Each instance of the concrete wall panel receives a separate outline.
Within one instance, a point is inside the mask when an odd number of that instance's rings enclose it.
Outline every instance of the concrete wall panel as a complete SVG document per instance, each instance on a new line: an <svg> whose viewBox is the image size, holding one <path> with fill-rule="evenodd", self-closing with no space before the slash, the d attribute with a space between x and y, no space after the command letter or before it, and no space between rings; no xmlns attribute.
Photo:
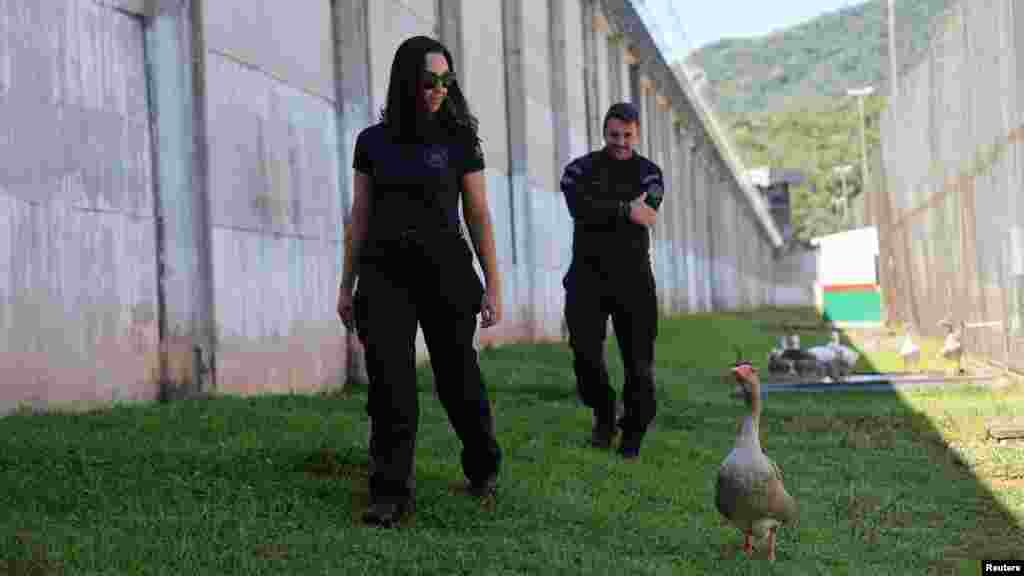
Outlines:
<svg viewBox="0 0 1024 576"><path fill-rule="evenodd" d="M533 208L532 188L523 177L513 177L513 188L511 206L514 216L513 230L516 256L515 283L516 305L519 309L518 315L525 324L524 329L528 331L533 329L535 321L533 305L533 282L536 265L537 244L541 240L532 236L536 214Z"/></svg>
<svg viewBox="0 0 1024 576"><path fill-rule="evenodd" d="M434 4L427 0L414 1L410 0L373 0L369 5L369 23L368 30L370 46L371 100L374 119L385 103L392 62L398 47L407 38L418 35L437 37L437 23L435 11L425 6Z"/></svg>
<svg viewBox="0 0 1024 576"><path fill-rule="evenodd" d="M344 331L334 312L337 280L341 272L341 247L339 242L291 237L280 237L249 231L215 228L213 237L219 353L218 378L221 392L231 393L310 391L342 386L345 380Z"/></svg>
<svg viewBox="0 0 1024 576"><path fill-rule="evenodd" d="M566 44L566 85L568 93L566 117L568 121L569 133L569 145L568 156L573 159L588 152L586 99L584 81L584 57L582 19L581 0L564 0L564 20Z"/></svg>
<svg viewBox="0 0 1024 576"><path fill-rule="evenodd" d="M556 166L555 162L556 156L553 127L554 123L554 115L549 106L528 96L526 103L526 132L528 141L527 154L528 169L530 181L547 193L552 193L559 189L555 177Z"/></svg>
<svg viewBox="0 0 1024 576"><path fill-rule="evenodd" d="M275 0L214 0L202 2L204 9L205 33L208 50L256 68L296 88L331 101L335 100L330 2L323 0L296 0L288 3Z"/></svg>
<svg viewBox="0 0 1024 576"><path fill-rule="evenodd" d="M499 170L491 168L486 168L488 201L494 225L497 256L499 263L507 261L511 263L513 251L513 232L511 224L512 220L509 191L509 177Z"/></svg>
<svg viewBox="0 0 1024 576"><path fill-rule="evenodd" d="M0 260L5 264L0 289L0 413L21 405L92 404L106 402L156 399L159 374L157 346L157 306L154 219L138 218L122 213L84 210L64 201L34 203L15 198L0 187Z"/></svg>
<svg viewBox="0 0 1024 576"><path fill-rule="evenodd" d="M523 90L526 100L526 119L527 165L530 181L541 189L556 190L555 162L557 156L555 132L557 125L551 102L552 87L549 15L547 10L524 9L522 13L524 46L523 53L524 82Z"/></svg>
<svg viewBox="0 0 1024 576"><path fill-rule="evenodd" d="M341 196L339 190L339 158L336 113L331 103L281 83L261 71L242 66L230 59L212 53L208 60L208 134L213 225L301 237L341 240Z"/></svg>
<svg viewBox="0 0 1024 576"><path fill-rule="evenodd" d="M399 0L402 5L410 12L422 20L428 22L437 22L437 4L436 0Z"/></svg>
<svg viewBox="0 0 1024 576"><path fill-rule="evenodd" d="M306 88L310 75L275 73L281 62L253 55L257 62L248 64L214 47L238 40L213 41L208 55L206 92L215 306L218 343L218 378L220 391L234 393L316 390L344 385L346 364L344 331L334 313L342 262L343 199L340 179L351 177L351 168L338 165L341 157L338 116L334 101L332 57L318 58L311 49L324 41L331 46L329 3L296 11L285 23L256 20L248 31L231 34L300 34L289 27L323 17L312 30L325 26L305 48L307 58L320 63L329 73L324 95ZM352 127L346 143L366 126ZM214 24L208 25L213 35L221 33ZM279 27L276 32L260 28Z"/></svg>
<svg viewBox="0 0 1024 576"><path fill-rule="evenodd" d="M463 42L466 55L463 59L466 69L460 72L460 83L474 113L480 120L480 135L487 165L507 174L508 170L508 147L505 79L500 0L476 0L463 2L461 9Z"/></svg>
<svg viewBox="0 0 1024 576"><path fill-rule="evenodd" d="M529 80L524 87L528 97L542 105L550 107L550 84L551 80L550 65L551 60L549 26L549 15L544 2L524 2L522 13L524 60L525 78Z"/></svg>
<svg viewBox="0 0 1024 576"><path fill-rule="evenodd" d="M611 91L610 64L608 50L608 38L607 31L600 26L594 31L595 43L594 47L597 93L596 104L596 114L599 121L603 118L605 111L611 106Z"/></svg>
<svg viewBox="0 0 1024 576"><path fill-rule="evenodd" d="M618 48L621 52L618 61L621 68L619 75L621 86L619 91L622 96L622 101L631 101L631 92L629 66L626 49L623 44L619 44Z"/></svg>
<svg viewBox="0 0 1024 576"><path fill-rule="evenodd" d="M132 17L90 4L29 3L0 1L5 57L0 57L4 90L0 94L0 155L4 160L4 170L0 172L0 185L9 193L34 203L60 198L82 207L100 210L123 210L136 215L152 214L151 165L142 45L141 25ZM62 195L72 190L60 184L69 178L79 181L73 199Z"/></svg>
<svg viewBox="0 0 1024 576"><path fill-rule="evenodd" d="M141 19L91 2L28 2L0 0L0 153L5 167L0 173L0 379L0 413L20 405L89 404L119 400L155 399L158 379L155 223L153 211L151 152Z"/></svg>

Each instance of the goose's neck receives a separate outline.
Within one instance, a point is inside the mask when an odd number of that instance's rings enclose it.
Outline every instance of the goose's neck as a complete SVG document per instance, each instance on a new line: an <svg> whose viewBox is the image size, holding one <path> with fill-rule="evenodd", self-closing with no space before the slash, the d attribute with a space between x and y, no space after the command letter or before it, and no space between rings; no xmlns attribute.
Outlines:
<svg viewBox="0 0 1024 576"><path fill-rule="evenodd" d="M752 414L745 417L742 423L739 437L736 443L749 446L760 446L759 439L759 419L757 415Z"/></svg>
<svg viewBox="0 0 1024 576"><path fill-rule="evenodd" d="M751 409L751 413L745 417L742 424L739 441L753 444L759 446L759 423L761 412L761 394L759 382L755 379L750 382L751 386L751 390L748 403Z"/></svg>

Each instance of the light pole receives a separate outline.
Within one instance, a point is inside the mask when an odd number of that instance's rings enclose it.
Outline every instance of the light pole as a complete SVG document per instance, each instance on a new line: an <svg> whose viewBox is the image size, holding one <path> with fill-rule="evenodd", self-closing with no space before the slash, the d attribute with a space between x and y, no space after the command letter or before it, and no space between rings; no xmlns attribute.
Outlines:
<svg viewBox="0 0 1024 576"><path fill-rule="evenodd" d="M869 177L868 166L866 154L866 146L864 97L874 93L874 89L871 85L866 87L848 90L847 94L858 98L860 121L861 152L862 158L862 177L861 192L864 193L868 187Z"/></svg>
<svg viewBox="0 0 1024 576"><path fill-rule="evenodd" d="M850 165L843 165L833 168L833 172L839 175L841 179L841 189L843 213L843 218L844 224L849 224L848 220L849 210L849 196L847 192L846 181L846 175L854 169L854 166Z"/></svg>
<svg viewBox="0 0 1024 576"><path fill-rule="evenodd" d="M895 34L896 34L895 17L895 4L896 0L888 0L888 41L890 61L890 97L897 96L897 91L898 82L896 43Z"/></svg>

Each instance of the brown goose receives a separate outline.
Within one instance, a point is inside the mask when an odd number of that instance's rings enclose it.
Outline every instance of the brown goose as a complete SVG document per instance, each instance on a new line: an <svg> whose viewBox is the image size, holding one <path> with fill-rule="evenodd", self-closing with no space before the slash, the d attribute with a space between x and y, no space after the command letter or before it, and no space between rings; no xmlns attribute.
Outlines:
<svg viewBox="0 0 1024 576"><path fill-rule="evenodd" d="M761 409L760 384L756 369L749 363L743 362L731 369L739 384L738 388L752 412L744 418L734 447L721 465L716 482L716 508L732 524L739 528L745 535L744 552L748 554L752 551L751 537L761 540L767 535L769 540L769 560L775 561L775 533L779 525L795 521L798 513L797 504L784 487L781 472L776 464L763 453L759 439L759 421Z"/></svg>

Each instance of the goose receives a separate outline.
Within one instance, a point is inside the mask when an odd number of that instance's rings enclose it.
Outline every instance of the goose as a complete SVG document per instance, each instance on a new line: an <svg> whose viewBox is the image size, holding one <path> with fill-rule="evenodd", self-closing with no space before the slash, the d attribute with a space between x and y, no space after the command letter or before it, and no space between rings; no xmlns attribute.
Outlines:
<svg viewBox="0 0 1024 576"><path fill-rule="evenodd" d="M838 354L836 349L829 345L818 345L807 348L806 352L814 361L813 365L809 365L807 371L817 377L822 378L826 376L837 382L839 378L838 367Z"/></svg>
<svg viewBox="0 0 1024 576"><path fill-rule="evenodd" d="M851 347L841 344L839 331L833 329L829 346L836 351L837 370L840 376L843 377L850 375L859 359L860 354Z"/></svg>
<svg viewBox="0 0 1024 576"><path fill-rule="evenodd" d="M800 335L797 333L792 333L789 338L789 349L796 350L800 350L801 345L800 342Z"/></svg>
<svg viewBox="0 0 1024 576"><path fill-rule="evenodd" d="M820 371L817 359L807 351L800 349L800 338L799 334L795 333L788 337L788 343L780 356L781 359L790 363L793 368L793 372L798 375L803 376L809 373L818 374Z"/></svg>
<svg viewBox="0 0 1024 576"><path fill-rule="evenodd" d="M771 350L768 354L768 365L769 373L776 374L783 373L789 375L795 375L794 362L782 356L788 348L788 340L786 336L781 336L779 342L779 346Z"/></svg>
<svg viewBox="0 0 1024 576"><path fill-rule="evenodd" d="M957 363L957 374L963 374L962 363L963 350L962 339L965 324L962 320L957 326L948 317L939 322L939 326L947 329L948 333L945 339L943 347L940 352L941 356L947 360L955 360Z"/></svg>
<svg viewBox="0 0 1024 576"><path fill-rule="evenodd" d="M715 484L715 506L722 516L745 534L744 552L749 555L752 551L751 538L762 539L768 537L769 561L775 561L775 538L777 528L781 525L794 522L798 515L797 504L785 489L780 468L762 452L759 437L759 424L761 409L761 398L760 381L756 369L748 362L741 362L731 369L739 385L737 390L743 397L752 412L743 419L734 447L722 463Z"/></svg>
<svg viewBox="0 0 1024 576"><path fill-rule="evenodd" d="M910 328L906 332L905 337L899 351L904 361L904 366L905 370L909 371L910 366L916 367L920 359L920 347L913 341Z"/></svg>
<svg viewBox="0 0 1024 576"><path fill-rule="evenodd" d="M818 377L829 377L833 382L838 382L850 374L859 357L858 353L844 346L837 346L831 343L830 344L814 346L805 351L814 359L814 365L806 370Z"/></svg>

